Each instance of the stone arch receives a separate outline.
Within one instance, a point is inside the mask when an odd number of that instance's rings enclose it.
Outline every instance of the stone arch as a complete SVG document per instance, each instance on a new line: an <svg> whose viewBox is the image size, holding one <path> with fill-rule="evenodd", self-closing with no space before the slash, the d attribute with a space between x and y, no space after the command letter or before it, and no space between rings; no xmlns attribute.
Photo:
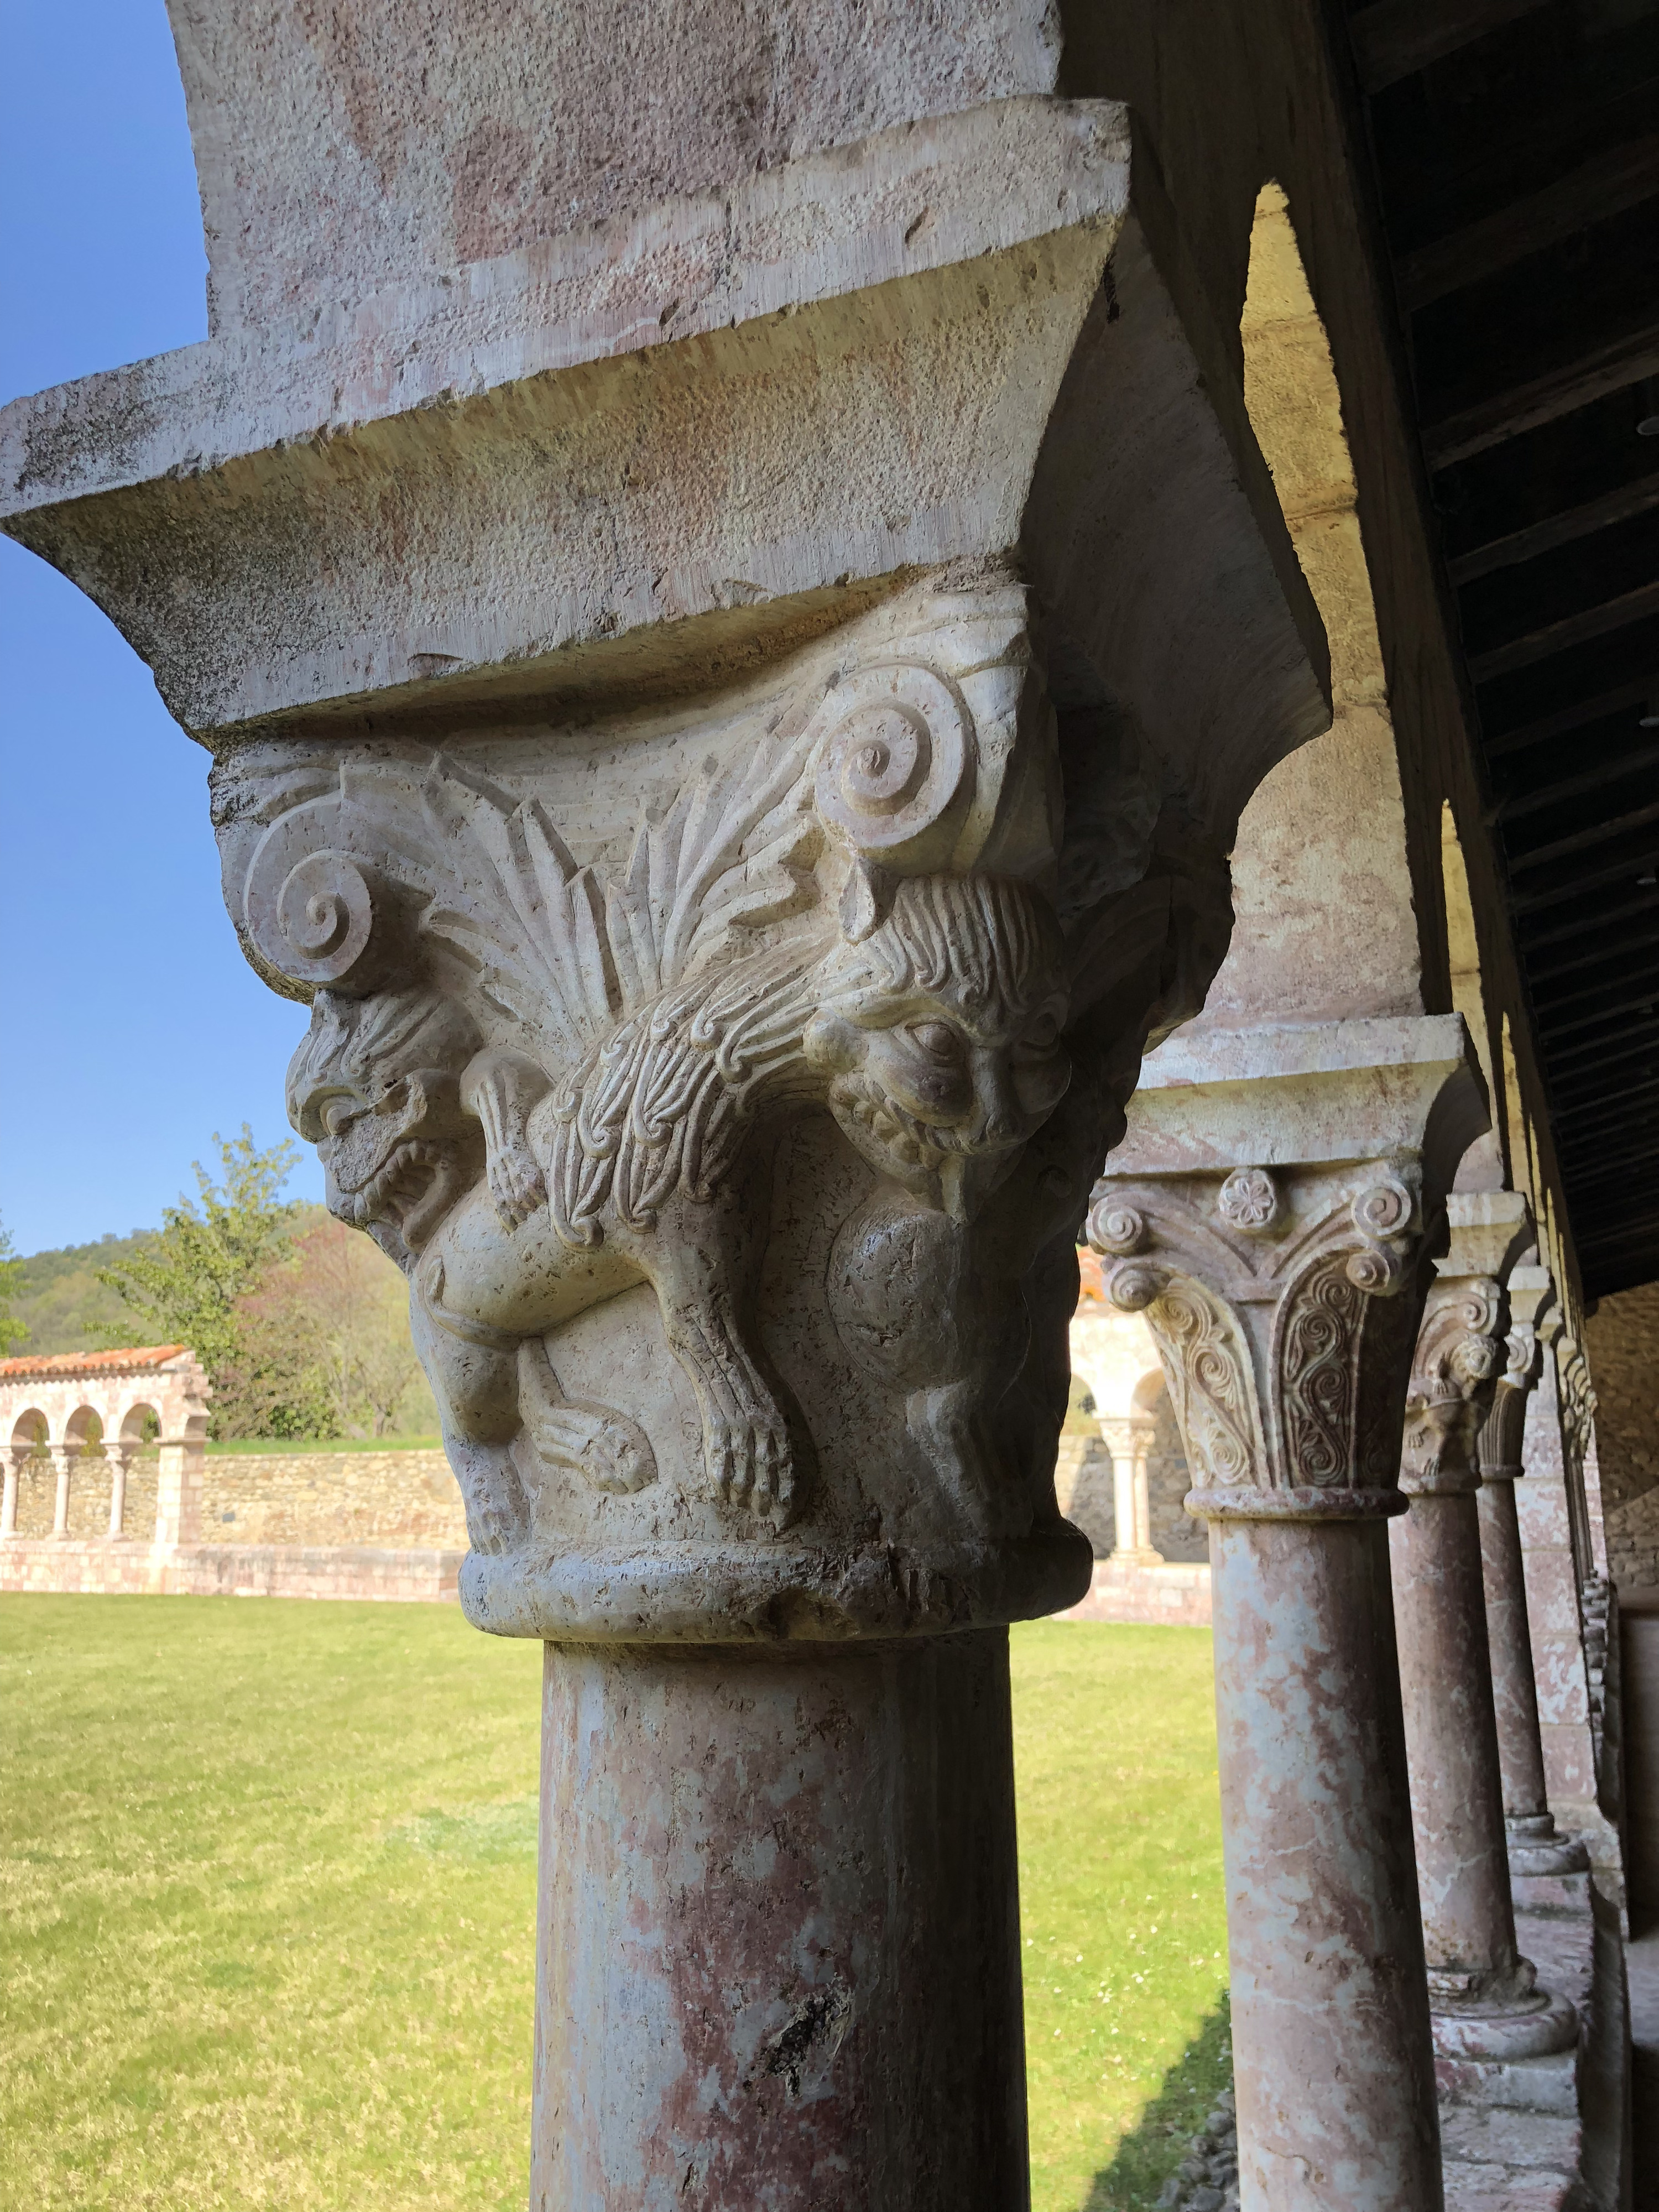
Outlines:
<svg viewBox="0 0 1659 2212"><path fill-rule="evenodd" d="M161 1432L162 1424L161 1411L152 1398L147 1395L135 1400L123 1412L116 1431L123 1443L138 1446L153 1443ZM205 1434L205 1416L202 1416L202 1429Z"/></svg>
<svg viewBox="0 0 1659 2212"><path fill-rule="evenodd" d="M1330 730L1287 755L1262 781L1243 811L1232 860L1236 921L1230 950L1206 999L1202 1026L1420 1012L1422 958L1406 809L1342 399L1326 331L1311 293L1284 190L1271 180L1259 191L1252 226L1247 290L1240 326L1247 411L1329 642L1334 718Z"/></svg>

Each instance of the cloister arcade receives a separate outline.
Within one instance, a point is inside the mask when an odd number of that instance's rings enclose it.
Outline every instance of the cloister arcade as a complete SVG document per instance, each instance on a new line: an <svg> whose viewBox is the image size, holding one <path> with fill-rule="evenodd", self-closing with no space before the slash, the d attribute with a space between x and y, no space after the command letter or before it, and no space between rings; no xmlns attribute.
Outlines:
<svg viewBox="0 0 1659 2212"><path fill-rule="evenodd" d="M1618 2212L1630 2203L1632 2037L1618 1638L1587 1346L1596 1310L1659 1279L1654 583L1652 160L1655 11L1540 0L1216 0L1216 5L651 1L629 40L593 35L581 12L365 1L351 10L172 0L203 192L213 315L206 343L21 400L0 418L3 526L94 594L207 750L228 908L257 973L313 1012L287 1094L339 1212L400 1260L469 1522L459 1597L475 1626L545 1646L532 2203L538 2212L671 2203L1011 2212L1028 2202L1008 1626L1078 1607L1099 1576L1207 1579L1213 1620L1241 2212ZM204 1401L156 1395L183 1354L137 1374L7 1376L13 1461L52 1459L60 1531L93 1421L120 1467L141 1406L161 1425L161 1540L184 1538ZM1054 1510L1068 1329L1115 1462L1114 1560ZM1209 1567L1158 1556L1149 1458L1165 1413L1178 1425Z"/></svg>
<svg viewBox="0 0 1659 2212"><path fill-rule="evenodd" d="M0 1540L47 1537L173 1547L198 1539L202 1462L208 1425L208 1379L189 1347L175 1345L0 1361L0 1450L4 1450L3 1492L0 1493Z"/></svg>

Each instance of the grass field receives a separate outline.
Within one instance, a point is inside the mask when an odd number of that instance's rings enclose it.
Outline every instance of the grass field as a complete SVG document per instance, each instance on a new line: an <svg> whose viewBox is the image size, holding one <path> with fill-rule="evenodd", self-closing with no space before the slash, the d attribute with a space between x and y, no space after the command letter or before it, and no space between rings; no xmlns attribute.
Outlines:
<svg viewBox="0 0 1659 2212"><path fill-rule="evenodd" d="M0 2204L9 2212L520 2212L525 2203L532 1987L538 1650L477 1636L450 1608L199 1599L0 1599ZM1142 2212L1223 2076L1223 1921L1207 1638L1202 1632L1053 1625L1016 1630L1013 1641L1035 2212Z"/></svg>

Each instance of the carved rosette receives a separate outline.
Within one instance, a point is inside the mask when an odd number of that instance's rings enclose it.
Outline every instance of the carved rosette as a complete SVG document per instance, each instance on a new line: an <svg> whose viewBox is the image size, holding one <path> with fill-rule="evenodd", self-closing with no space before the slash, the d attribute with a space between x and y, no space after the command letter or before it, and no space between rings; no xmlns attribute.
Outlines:
<svg viewBox="0 0 1659 2212"><path fill-rule="evenodd" d="M1196 1482L1187 1507L1203 1517L1319 1519L1401 1511L1387 1407L1398 1401L1420 1278L1423 1228L1417 1170L1394 1160L1357 1171L1322 1166L1105 1179L1097 1186L1087 1227L1091 1248L1101 1255L1106 1296L1124 1310L1144 1312L1157 1340Z"/></svg>
<svg viewBox="0 0 1659 2212"><path fill-rule="evenodd" d="M1088 932L1091 976L1113 972L1113 894L1060 921L1055 726L1028 642L1024 589L996 574L966 589L921 584L719 696L628 709L576 731L253 741L220 762L214 787L228 900L255 966L313 1013L289 1075L289 1115L323 1158L332 1210L375 1238L410 1275L414 1340L436 1395L472 1538L461 1595L477 1625L514 1634L599 1638L892 1634L1022 1617L1073 1601L1091 1573L1086 1546L1054 1509L1052 1451L1065 1401L1053 1376L1074 1291L1072 1255L1091 1176L1120 1118L1100 1066L1125 1043L1085 1035L1071 1006L1068 933ZM1138 1052L1165 968L1136 887L1121 967L1150 980L1114 1017ZM1166 896L1155 937L1187 927Z"/></svg>

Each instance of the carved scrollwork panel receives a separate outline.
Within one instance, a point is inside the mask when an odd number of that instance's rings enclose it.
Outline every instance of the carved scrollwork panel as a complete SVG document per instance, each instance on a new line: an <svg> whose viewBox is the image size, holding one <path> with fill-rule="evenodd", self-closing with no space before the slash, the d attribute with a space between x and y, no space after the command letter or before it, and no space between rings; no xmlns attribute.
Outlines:
<svg viewBox="0 0 1659 2212"><path fill-rule="evenodd" d="M1262 1482L1265 1457L1248 1342L1237 1319L1214 1294L1188 1277L1170 1278L1146 1310L1164 1363L1179 1425L1200 1486L1226 1487Z"/></svg>

